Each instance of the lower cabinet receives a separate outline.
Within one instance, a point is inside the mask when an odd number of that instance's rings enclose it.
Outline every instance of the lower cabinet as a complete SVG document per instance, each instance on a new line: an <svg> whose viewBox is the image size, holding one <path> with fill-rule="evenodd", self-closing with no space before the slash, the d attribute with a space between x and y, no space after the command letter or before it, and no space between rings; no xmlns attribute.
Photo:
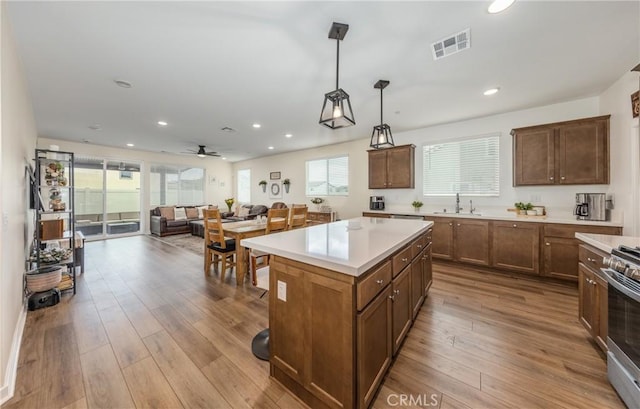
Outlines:
<svg viewBox="0 0 640 409"><path fill-rule="evenodd" d="M489 234L490 226L489 221L481 220L463 219L461 218L454 221L454 257L455 261L484 266L489 266L490 262L489 247Z"/></svg>
<svg viewBox="0 0 640 409"><path fill-rule="evenodd" d="M492 266L503 269L537 275L539 272L539 224L529 223L511 222L493 221Z"/></svg>
<svg viewBox="0 0 640 409"><path fill-rule="evenodd" d="M401 344L411 325L412 321L411 290L411 267L406 267L403 271L394 278L391 285L392 293L391 297L392 301L392 328L393 350L393 356L397 353Z"/></svg>
<svg viewBox="0 0 640 409"><path fill-rule="evenodd" d="M608 283L600 274L599 269L603 267L603 258L609 255L588 245L580 244L579 249L578 278L579 298L578 318L581 323L605 353L608 349L606 343L608 331Z"/></svg>
<svg viewBox="0 0 640 409"><path fill-rule="evenodd" d="M423 264L422 268L423 278L422 282L423 286L423 295L425 299L427 297L428 291L432 284L432 249L433 243L429 242L424 250L423 250L421 259Z"/></svg>
<svg viewBox="0 0 640 409"><path fill-rule="evenodd" d="M434 218L427 218L435 223L432 228L433 240L433 256L436 258L446 260L454 260L454 219L450 218L444 218L436 217Z"/></svg>

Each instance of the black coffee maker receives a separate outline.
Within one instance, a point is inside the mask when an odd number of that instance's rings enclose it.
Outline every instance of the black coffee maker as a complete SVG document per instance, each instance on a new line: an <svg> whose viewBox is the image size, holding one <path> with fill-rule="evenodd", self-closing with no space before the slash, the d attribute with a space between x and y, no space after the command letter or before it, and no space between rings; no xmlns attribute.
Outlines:
<svg viewBox="0 0 640 409"><path fill-rule="evenodd" d="M385 205L384 198L383 196L370 196L370 210L383 210L385 209Z"/></svg>

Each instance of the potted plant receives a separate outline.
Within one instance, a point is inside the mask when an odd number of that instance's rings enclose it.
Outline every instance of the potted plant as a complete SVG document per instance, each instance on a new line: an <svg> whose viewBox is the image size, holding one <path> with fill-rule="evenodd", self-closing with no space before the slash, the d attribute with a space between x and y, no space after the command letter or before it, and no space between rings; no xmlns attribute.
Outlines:
<svg viewBox="0 0 640 409"><path fill-rule="evenodd" d="M311 199L311 202L317 206L317 210L319 211L320 210L320 206L324 201L324 199L317 197Z"/></svg>
<svg viewBox="0 0 640 409"><path fill-rule="evenodd" d="M289 193L290 181L290 179L286 178L283 181L283 183L285 190L286 193Z"/></svg>
<svg viewBox="0 0 640 409"><path fill-rule="evenodd" d="M234 198L228 198L224 200L224 201L228 207L228 211L231 212L232 206L233 205L235 201Z"/></svg>
<svg viewBox="0 0 640 409"><path fill-rule="evenodd" d="M257 184L262 187L263 193L266 192L267 181L266 180L262 180Z"/></svg>
<svg viewBox="0 0 640 409"><path fill-rule="evenodd" d="M532 203L530 203L516 202L514 205L517 210L518 208L518 214L525 215L527 214L527 211L529 211L533 209L533 207Z"/></svg>
<svg viewBox="0 0 640 409"><path fill-rule="evenodd" d="M411 204L414 208L415 212L419 212L421 207L423 206L423 202L419 201L415 200L417 201L413 201Z"/></svg>

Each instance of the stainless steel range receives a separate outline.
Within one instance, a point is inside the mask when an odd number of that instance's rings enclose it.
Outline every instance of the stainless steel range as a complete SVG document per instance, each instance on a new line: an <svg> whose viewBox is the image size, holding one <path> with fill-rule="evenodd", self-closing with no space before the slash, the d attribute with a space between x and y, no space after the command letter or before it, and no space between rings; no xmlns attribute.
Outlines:
<svg viewBox="0 0 640 409"><path fill-rule="evenodd" d="M607 358L608 378L622 399L629 408L640 408L640 249L626 246L620 246L611 252L611 257L605 258L604 263L607 267L602 270L608 282L608 330L607 345L609 350Z"/></svg>

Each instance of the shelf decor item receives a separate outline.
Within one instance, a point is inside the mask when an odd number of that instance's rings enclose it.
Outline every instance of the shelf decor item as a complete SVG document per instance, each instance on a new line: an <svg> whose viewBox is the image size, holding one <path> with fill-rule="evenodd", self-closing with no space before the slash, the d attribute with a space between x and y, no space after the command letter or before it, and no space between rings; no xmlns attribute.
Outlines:
<svg viewBox="0 0 640 409"><path fill-rule="evenodd" d="M235 201L234 198L228 198L224 200L224 201L228 208L228 211L231 212L232 206L233 205Z"/></svg>
<svg viewBox="0 0 640 409"><path fill-rule="evenodd" d="M334 22L331 27L328 38L336 40L337 46L336 71L336 90L326 93L320 117L319 123L332 129L336 129L355 125L355 122L350 102L349 96L344 90L339 87L339 49L340 41L343 40L349 28L349 25Z"/></svg>
<svg viewBox="0 0 640 409"><path fill-rule="evenodd" d="M266 180L262 180L258 183L262 188L263 193L266 192L267 181Z"/></svg>
<svg viewBox="0 0 640 409"><path fill-rule="evenodd" d="M290 183L291 183L289 179L287 178L286 177L283 181L284 188L286 193L288 194L289 193Z"/></svg>
<svg viewBox="0 0 640 409"><path fill-rule="evenodd" d="M37 270L26 275L26 285L28 290L32 292L40 292L49 290L57 286L62 281L62 272L63 268L60 266L41 267Z"/></svg>
<svg viewBox="0 0 640 409"><path fill-rule="evenodd" d="M393 147L394 143L391 130L389 125L383 122L383 89L391 83L386 80L379 80L374 86L375 89L380 89L380 125L373 126L373 130L369 147L377 149Z"/></svg>
<svg viewBox="0 0 640 409"><path fill-rule="evenodd" d="M311 203L315 204L317 208L318 211L320 211L321 204L324 202L324 199L317 197L311 199Z"/></svg>
<svg viewBox="0 0 640 409"><path fill-rule="evenodd" d="M423 202L419 201L415 200L417 201L413 201L411 204L414 208L415 212L419 212L421 207L423 206Z"/></svg>

